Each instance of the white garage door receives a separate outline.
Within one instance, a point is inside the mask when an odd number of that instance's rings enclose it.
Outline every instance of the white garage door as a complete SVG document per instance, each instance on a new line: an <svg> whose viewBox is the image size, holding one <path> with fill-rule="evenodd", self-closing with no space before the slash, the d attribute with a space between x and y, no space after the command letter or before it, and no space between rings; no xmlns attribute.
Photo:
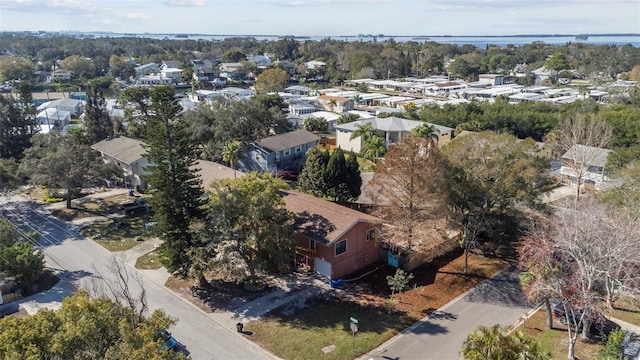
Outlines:
<svg viewBox="0 0 640 360"><path fill-rule="evenodd" d="M314 257L314 268L316 272L331 279L331 263L323 260L320 258L316 257L315 259Z"/></svg>

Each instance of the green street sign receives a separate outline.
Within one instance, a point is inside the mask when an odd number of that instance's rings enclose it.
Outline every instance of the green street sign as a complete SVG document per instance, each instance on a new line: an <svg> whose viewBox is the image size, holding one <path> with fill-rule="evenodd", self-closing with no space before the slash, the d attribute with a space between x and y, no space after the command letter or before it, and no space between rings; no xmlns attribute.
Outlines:
<svg viewBox="0 0 640 360"><path fill-rule="evenodd" d="M352 317L350 317L350 322L356 324L358 323L358 320L356 318Z"/></svg>

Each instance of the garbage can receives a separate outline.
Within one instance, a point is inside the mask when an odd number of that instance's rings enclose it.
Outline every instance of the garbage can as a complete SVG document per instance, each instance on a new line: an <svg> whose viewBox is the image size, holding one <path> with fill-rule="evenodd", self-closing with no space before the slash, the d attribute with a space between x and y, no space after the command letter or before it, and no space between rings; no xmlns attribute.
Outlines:
<svg viewBox="0 0 640 360"><path fill-rule="evenodd" d="M243 323L240 322L236 324L238 334L239 333L243 333Z"/></svg>
<svg viewBox="0 0 640 360"><path fill-rule="evenodd" d="M134 196L134 189L129 189L128 194L130 196Z"/></svg>

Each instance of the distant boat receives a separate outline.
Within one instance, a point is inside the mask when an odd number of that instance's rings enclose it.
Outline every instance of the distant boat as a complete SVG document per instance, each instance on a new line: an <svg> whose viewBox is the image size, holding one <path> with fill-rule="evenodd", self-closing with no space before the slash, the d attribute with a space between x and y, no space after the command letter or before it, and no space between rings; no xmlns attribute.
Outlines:
<svg viewBox="0 0 640 360"><path fill-rule="evenodd" d="M588 36L586 35L577 35L576 37L575 35L575 40L581 41L585 41L588 40Z"/></svg>

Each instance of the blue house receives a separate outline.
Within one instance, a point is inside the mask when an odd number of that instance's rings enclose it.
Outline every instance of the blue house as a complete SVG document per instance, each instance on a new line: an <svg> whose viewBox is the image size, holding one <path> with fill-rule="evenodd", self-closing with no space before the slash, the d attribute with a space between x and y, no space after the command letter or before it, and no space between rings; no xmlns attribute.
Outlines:
<svg viewBox="0 0 640 360"><path fill-rule="evenodd" d="M317 141L321 139L316 135L303 129L293 131L265 138L250 144L238 162L238 167L240 171L247 172L256 171L266 173L276 173L283 170L288 170L296 172L300 171L306 159L305 155L307 150L317 145Z"/></svg>

